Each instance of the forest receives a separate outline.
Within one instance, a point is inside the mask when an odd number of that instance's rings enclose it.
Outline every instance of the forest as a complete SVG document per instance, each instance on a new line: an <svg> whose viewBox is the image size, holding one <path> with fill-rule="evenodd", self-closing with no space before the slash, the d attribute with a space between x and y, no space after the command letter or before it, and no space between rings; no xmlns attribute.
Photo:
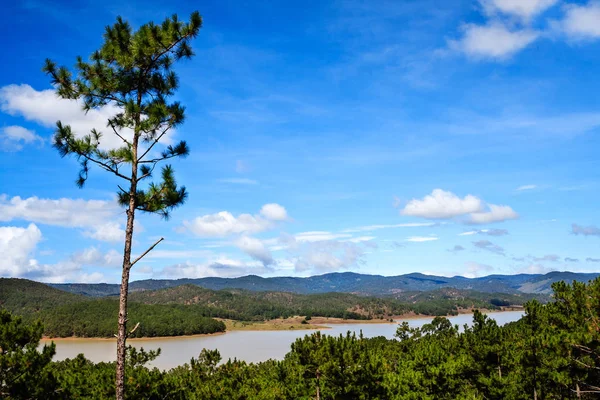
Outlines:
<svg viewBox="0 0 600 400"><path fill-rule="evenodd" d="M145 365L160 353L128 348L126 396L131 399L420 399L591 399L600 395L600 278L588 283L554 283L552 300L545 305L533 299L525 305L526 313L519 321L501 326L478 311L474 313L472 326L456 327L442 316L419 328L411 328L406 322L398 326L395 340L348 335L335 337L314 333L297 340L283 360L272 360L255 364L234 360L221 360L218 351L203 351L188 363L168 371L149 368ZM74 359L52 363L53 343L37 350L43 329L40 322L28 324L3 309L0 314L0 397L11 399L106 399L114 396L114 363L92 363L81 355Z"/></svg>
<svg viewBox="0 0 600 400"><path fill-rule="evenodd" d="M254 292L237 289L210 290L193 285L183 285L166 289L135 292L130 295L129 318L134 325L140 324L130 337L174 336L221 332L225 330L225 325L214 318L242 321L264 321L295 316L318 317L330 317L361 320L385 319L409 313L438 316L455 315L461 310L476 308L495 310L508 306L521 305L527 300L534 298L548 300L546 295L484 293L454 289L441 289L429 292L409 292L401 294L401 299L370 297L344 293L331 293L306 295L278 292ZM44 335L50 337L113 337L115 328L114 323L118 308L118 300L114 297L90 297L64 292L41 283L20 279L0 279L0 306L30 323L40 320L44 328Z"/></svg>

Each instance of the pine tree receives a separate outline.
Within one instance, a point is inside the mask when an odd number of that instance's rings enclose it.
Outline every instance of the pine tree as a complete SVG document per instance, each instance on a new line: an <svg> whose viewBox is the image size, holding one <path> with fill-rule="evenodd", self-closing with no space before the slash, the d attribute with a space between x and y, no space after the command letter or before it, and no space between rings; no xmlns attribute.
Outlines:
<svg viewBox="0 0 600 400"><path fill-rule="evenodd" d="M115 24L106 28L103 46L92 54L88 63L78 56L74 72L47 59L43 70L50 76L58 97L82 101L84 111L110 106L119 111L108 119L105 127L98 127L88 132L73 132L72 128L58 121L53 143L60 155L76 157L81 167L76 183L80 188L85 184L92 164L126 181L123 186L118 185L118 198L127 215L118 322L117 349L116 397L123 400L127 327L127 300L130 269L158 243L156 243L135 260L131 260L135 212L139 211L158 214L168 219L170 211L184 202L187 196L186 187L178 187L170 164L163 166L160 179L157 183L147 183L152 177L156 166L169 159L188 156L189 150L185 141L167 146L158 154L155 147L169 131L184 122L184 107L178 102L167 101L179 86L178 76L171 70L174 62L194 56L189 42L198 34L202 21L198 12L193 12L188 23L181 22L175 14L159 25L148 23L135 30L119 16ZM101 145L103 136L103 128L123 143L121 147L108 149Z"/></svg>
<svg viewBox="0 0 600 400"><path fill-rule="evenodd" d="M38 349L43 329L40 322L29 325L23 323L20 317L13 316L7 311L0 308L0 399L17 399L50 398L54 397L57 386L56 380L47 367L55 353L55 344L45 345L40 351Z"/></svg>

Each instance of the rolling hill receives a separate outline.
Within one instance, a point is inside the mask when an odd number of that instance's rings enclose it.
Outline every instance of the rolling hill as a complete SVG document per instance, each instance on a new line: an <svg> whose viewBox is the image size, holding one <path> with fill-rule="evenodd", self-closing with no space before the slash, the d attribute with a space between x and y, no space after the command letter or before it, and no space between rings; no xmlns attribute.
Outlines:
<svg viewBox="0 0 600 400"><path fill-rule="evenodd" d="M263 321L294 316L332 317L347 319L388 319L393 316L412 313L426 315L447 315L474 308L485 309L498 309L502 306L521 305L533 298L548 300L546 295L515 293L511 294L487 293L461 289L445 288L428 291L398 292L394 297L379 297L335 292L306 294L238 289L212 290L189 284L162 289L133 291L129 299L129 315L132 320L142 323L135 336L170 336L186 334L219 332L225 329L222 323L211 318L220 318L244 321ZM51 336L109 337L114 333L119 300L114 295L99 297L65 292L42 283L21 279L0 279L0 306L30 322L41 320L45 328L45 333Z"/></svg>
<svg viewBox="0 0 600 400"><path fill-rule="evenodd" d="M534 294L550 294L552 283L563 280L569 283L574 280L586 282L600 276L600 273L551 272L546 274L493 275L477 278L431 276L418 273L387 277L378 275L369 275L347 272L345 273L332 273L304 278L286 277L265 278L253 275L236 278L209 278L166 280L145 280L135 281L130 284L130 292L171 288L183 285L194 285L213 290L230 289L241 289L252 291L290 292L301 294L310 294L334 292L385 297L396 297L399 293L429 291L445 288L451 288L489 293ZM110 296L119 294L119 284L89 284L68 283L49 285L68 292L90 296Z"/></svg>

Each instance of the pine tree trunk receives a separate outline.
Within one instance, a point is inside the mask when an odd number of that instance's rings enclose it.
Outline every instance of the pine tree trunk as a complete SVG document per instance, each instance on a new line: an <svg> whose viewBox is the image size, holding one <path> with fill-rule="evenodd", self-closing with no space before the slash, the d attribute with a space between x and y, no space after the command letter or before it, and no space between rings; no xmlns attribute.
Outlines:
<svg viewBox="0 0 600 400"><path fill-rule="evenodd" d="M125 238L124 258L120 291L118 324L117 345L116 395L117 400L124 400L125 370L125 366L127 327L127 311L128 289L129 279L131 264L131 253L133 234L133 228L135 205L135 197L131 196L129 208L127 212L127 224Z"/></svg>
<svg viewBox="0 0 600 400"><path fill-rule="evenodd" d="M502 373L500 360L500 356L498 355L497 354L498 366L498 375L501 380L502 378Z"/></svg>
<svg viewBox="0 0 600 400"><path fill-rule="evenodd" d="M138 166L137 161L138 134L134 135L132 150L133 156L131 182L129 196L129 204L127 212L127 220L125 236L124 256L123 261L122 278L120 290L117 344L116 383L116 400L124 400L125 386L125 366L126 350L127 328L127 308L129 279L131 266L131 256L133 236L135 211L136 207L137 177L137 172Z"/></svg>
<svg viewBox="0 0 600 400"><path fill-rule="evenodd" d="M316 400L320 400L320 380L319 382L320 374L318 370L316 372L316 383L317 381L316 390Z"/></svg>

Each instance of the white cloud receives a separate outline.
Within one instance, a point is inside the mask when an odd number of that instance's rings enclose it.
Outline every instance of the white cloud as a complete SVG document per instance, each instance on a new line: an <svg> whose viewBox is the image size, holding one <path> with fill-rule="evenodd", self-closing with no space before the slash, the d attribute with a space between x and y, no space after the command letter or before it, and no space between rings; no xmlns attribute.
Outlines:
<svg viewBox="0 0 600 400"><path fill-rule="evenodd" d="M275 203L270 203L265 205L261 208L260 213L261 215L269 220L278 221L285 221L288 217L286 209L280 205Z"/></svg>
<svg viewBox="0 0 600 400"><path fill-rule="evenodd" d="M334 233L326 231L310 231L308 232L304 232L294 235L295 240L299 242L312 242L325 241L329 240L351 238L352 235L344 233Z"/></svg>
<svg viewBox="0 0 600 400"><path fill-rule="evenodd" d="M100 266L113 267L122 265L123 258L123 254L118 252L114 249L104 253L95 247L91 247L75 253L70 257L70 261L78 265L85 266Z"/></svg>
<svg viewBox="0 0 600 400"><path fill-rule="evenodd" d="M357 237L352 237L354 238L339 240L342 242L348 242L357 243L366 242L370 242L377 238L374 236L359 236Z"/></svg>
<svg viewBox="0 0 600 400"><path fill-rule="evenodd" d="M227 257L221 256L204 263L193 263L189 262L177 264L166 267L156 275L167 278L190 278L213 277L238 277L253 274L263 274L272 271L258 261L246 262L231 259Z"/></svg>
<svg viewBox="0 0 600 400"><path fill-rule="evenodd" d="M511 207L503 205L499 205L489 204L489 211L485 212L474 213L470 215L470 218L467 222L471 224L485 224L517 219L520 217Z"/></svg>
<svg viewBox="0 0 600 400"><path fill-rule="evenodd" d="M104 149L122 146L123 142L107 128L107 120L118 112L118 108L108 105L100 109L93 109L86 113L82 109L81 102L77 101L58 98L53 89L38 91L26 84L21 85L8 85L0 88L0 109L8 114L21 116L27 120L35 122L45 127L54 128L57 121L59 120L66 124L70 125L74 133L78 136L88 135L93 127L104 134L101 144ZM123 136L131 136L125 130Z"/></svg>
<svg viewBox="0 0 600 400"><path fill-rule="evenodd" d="M181 250L161 249L157 248L148 253L144 258L144 260L159 259L179 259L202 258L209 258L215 255L214 253L208 250L192 250L194 249ZM227 245L224 244L220 247L224 247ZM208 246L199 246L205 248Z"/></svg>
<svg viewBox="0 0 600 400"><path fill-rule="evenodd" d="M438 237L434 236L414 236L406 239L407 242L424 242L435 241L439 239Z"/></svg>
<svg viewBox="0 0 600 400"><path fill-rule="evenodd" d="M98 240L112 242L118 242L123 240L125 236L125 231L121 227L119 223L113 222L108 223L104 224L94 227L94 229L89 231L85 231L84 235L92 238Z"/></svg>
<svg viewBox="0 0 600 400"><path fill-rule="evenodd" d="M0 266L0 276L20 277L28 274L36 269L36 261L31 259L33 253L38 243L42 239L42 234L38 227L34 224L30 224L27 228L14 227L10 226L0 227Z"/></svg>
<svg viewBox="0 0 600 400"><path fill-rule="evenodd" d="M8 126L0 129L0 151L19 151L23 149L23 144L29 144L37 142L43 143L43 139L33 131L20 126Z"/></svg>
<svg viewBox="0 0 600 400"><path fill-rule="evenodd" d="M252 237L246 236L242 236L235 241L236 246L247 254L254 259L260 261L266 266L273 264L274 262L272 255L268 248L264 244L261 240Z"/></svg>
<svg viewBox="0 0 600 400"><path fill-rule="evenodd" d="M401 214L407 216L414 216L432 219L444 219L451 218L477 212L483 210L483 202L478 198L471 195L467 195L462 199L450 192L439 189L435 189L431 194L426 196L422 200L414 199L409 201L402 211L401 209Z"/></svg>
<svg viewBox="0 0 600 400"><path fill-rule="evenodd" d="M229 212L223 211L218 213L198 217L191 221L184 221L183 226L195 234L202 237L223 237L228 235L246 233L254 233L264 231L270 228L272 225L270 221L248 214L241 214L236 218Z"/></svg>
<svg viewBox="0 0 600 400"><path fill-rule="evenodd" d="M217 180L222 183L238 184L243 185L257 185L258 181L252 179L244 178L226 178L222 179Z"/></svg>
<svg viewBox="0 0 600 400"><path fill-rule="evenodd" d="M467 262L465 265L466 268L463 276L469 278L474 278L483 276L487 275L494 270L492 266L485 264L474 262Z"/></svg>
<svg viewBox="0 0 600 400"><path fill-rule="evenodd" d="M519 269L519 273L536 274L545 274L553 271L555 269L547 267L541 264L537 263L535 264L531 264L522 269Z"/></svg>
<svg viewBox="0 0 600 400"><path fill-rule="evenodd" d="M344 242L332 240L332 241L311 242L303 244L299 249L294 260L295 270L298 272L326 273L333 272L357 266L364 262L363 257L365 253L364 247L359 244L350 242Z"/></svg>
<svg viewBox="0 0 600 400"><path fill-rule="evenodd" d="M531 184L527 185L524 185L520 186L515 190L519 191L523 191L532 190L537 188L537 185Z"/></svg>
<svg viewBox="0 0 600 400"><path fill-rule="evenodd" d="M263 206L259 215L241 214L237 217L233 216L230 212L224 211L195 218L191 221L183 221L183 227L200 237L223 237L232 235L258 233L273 228L276 222L287 219L287 214L285 208L275 203Z"/></svg>
<svg viewBox="0 0 600 400"><path fill-rule="evenodd" d="M351 228L342 230L341 232L348 233L368 232L376 230L385 229L390 229L408 227L429 227L436 226L438 223L403 223L401 224L377 225L370 225Z"/></svg>
<svg viewBox="0 0 600 400"><path fill-rule="evenodd" d="M377 248L372 236L352 237L348 234L333 234L329 232L314 231L292 235L283 233L278 239L278 243L281 245L280 249L286 249L289 256L287 261L293 265L295 271L301 273L324 273L353 268L364 263L365 248ZM283 265L284 261L277 261L278 266Z"/></svg>
<svg viewBox="0 0 600 400"><path fill-rule="evenodd" d="M86 228L85 235L99 240L117 241L121 239L123 234L117 223L111 222L123 212L116 202L112 201L73 199L64 198L58 199L41 199L37 197L23 198L17 196L10 198L6 195L0 195L0 221L23 220L42 224L66 227Z"/></svg>
<svg viewBox="0 0 600 400"><path fill-rule="evenodd" d="M481 224L497 222L518 218L518 214L508 206L501 205L487 204L477 197L470 195L461 198L451 192L440 189L435 189L431 194L426 196L422 199L412 199L401 211L401 215L414 216L430 219L448 219L458 217L467 216L466 223L471 224ZM466 235L478 233L479 231L464 232L462 235Z"/></svg>
<svg viewBox="0 0 600 400"><path fill-rule="evenodd" d="M91 281L98 282L103 276L97 273L87 274L82 272L82 265L111 266L119 265L121 258L117 252L113 250L105 254L94 248L90 248L72 255L67 259L54 264L41 264L34 257L36 248L42 237L40 229L33 223L26 228L7 226L0 228L0 276L24 278L48 282L83 281Z"/></svg>
<svg viewBox="0 0 600 400"><path fill-rule="evenodd" d="M510 30L505 26L497 22L492 22L486 25L467 24L464 28L464 34L462 38L458 40L449 42L450 48L464 53L468 56L477 59L492 59L501 60L509 58L532 43L539 37L539 33L528 29L518 30Z"/></svg>
<svg viewBox="0 0 600 400"><path fill-rule="evenodd" d="M478 230L466 232L458 235L460 236L471 235L476 234L490 236L504 236L509 234L508 230L504 229L480 229L482 230Z"/></svg>
<svg viewBox="0 0 600 400"><path fill-rule="evenodd" d="M566 11L564 19L560 24L561 29L569 38L577 40L594 39L600 38L600 2L596 1L592 1L586 5L570 5L566 7Z"/></svg>
<svg viewBox="0 0 600 400"><path fill-rule="evenodd" d="M515 15L525 20L528 20L534 16L539 14L556 4L559 0L479 0L487 14L493 15L499 12L505 14Z"/></svg>

